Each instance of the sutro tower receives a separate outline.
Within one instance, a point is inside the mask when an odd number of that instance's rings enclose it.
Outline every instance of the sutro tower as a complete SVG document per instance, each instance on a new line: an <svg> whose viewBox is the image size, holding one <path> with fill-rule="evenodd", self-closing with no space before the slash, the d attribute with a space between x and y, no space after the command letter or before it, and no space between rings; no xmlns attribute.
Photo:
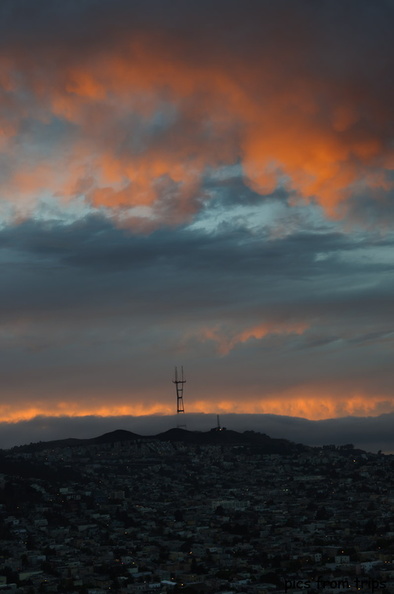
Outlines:
<svg viewBox="0 0 394 594"><path fill-rule="evenodd" d="M176 366L175 369L175 377L173 381L176 387L177 401L177 414L182 413L184 413L183 392L183 386L186 382L186 380L184 380L183 367L182 365L181 370L181 376L179 380L178 377L178 371Z"/></svg>

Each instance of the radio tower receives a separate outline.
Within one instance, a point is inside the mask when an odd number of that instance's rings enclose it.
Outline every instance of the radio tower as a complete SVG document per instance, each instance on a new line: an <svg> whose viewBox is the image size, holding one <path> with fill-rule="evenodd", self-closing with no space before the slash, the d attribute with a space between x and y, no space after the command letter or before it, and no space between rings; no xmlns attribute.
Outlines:
<svg viewBox="0 0 394 594"><path fill-rule="evenodd" d="M183 365L181 368L181 376L179 380L178 377L178 371L176 366L175 369L175 377L173 381L176 387L177 401L177 414L182 413L184 413L183 392L183 386L186 382L186 380L184 380L183 369Z"/></svg>

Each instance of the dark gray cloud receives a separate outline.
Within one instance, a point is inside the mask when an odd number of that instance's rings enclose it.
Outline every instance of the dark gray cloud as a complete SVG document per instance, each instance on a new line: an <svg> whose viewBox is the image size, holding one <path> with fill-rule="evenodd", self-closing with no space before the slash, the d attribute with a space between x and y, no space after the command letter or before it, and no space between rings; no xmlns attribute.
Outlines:
<svg viewBox="0 0 394 594"><path fill-rule="evenodd" d="M271 238L263 231L258 235L241 226L212 232L184 227L158 230L148 235L136 234L115 227L105 218L93 216L72 224L42 223L32 220L0 231L4 285L2 296L2 312L20 313L24 302L27 310L42 310L48 313L70 308L92 309L115 306L133 308L136 313L154 316L155 312L179 315L190 312L192 305L194 315L206 315L220 305L223 315L241 313L248 307L252 317L269 307L271 315L287 309L300 316L306 308L311 316L322 314L358 317L368 309L376 316L387 314L390 309L391 275L393 266L389 258L382 259L358 256L358 251L366 246L360 237L355 238L338 231L317 232L300 230L284 237ZM376 249L384 253L393 249L390 239L371 236L368 245L369 253ZM285 288L291 286L291 294Z"/></svg>

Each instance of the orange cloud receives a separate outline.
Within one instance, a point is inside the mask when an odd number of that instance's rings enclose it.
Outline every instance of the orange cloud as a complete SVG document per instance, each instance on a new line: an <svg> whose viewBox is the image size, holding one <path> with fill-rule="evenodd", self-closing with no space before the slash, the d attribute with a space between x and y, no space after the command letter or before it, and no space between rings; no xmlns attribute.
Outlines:
<svg viewBox="0 0 394 594"><path fill-rule="evenodd" d="M385 396L377 396L371 399L369 395L360 394L344 394L340 397L330 395L329 390L322 390L307 388L294 388L285 393L268 395L261 397L246 394L223 397L219 394L214 400L203 397L188 398L185 416L187 422L187 413L223 414L227 413L250 414L272 414L307 418L313 420L344 417L349 415L358 416L375 416L393 411L394 402ZM104 417L111 416L121 416L170 415L174 414L174 406L158 402L150 404L118 404L110 405L106 403L87 404L80 401L41 402L34 406L23 406L16 404L0 405L0 422L16 422L28 420L37 416L60 417L80 417L92 415Z"/></svg>
<svg viewBox="0 0 394 594"><path fill-rule="evenodd" d="M317 420L331 418L338 418L351 415L358 416L372 416L392 412L394 401L388 401L386 396L377 397L372 400L369 396L356 395L341 399L333 398L329 394L316 392L312 394L306 390L297 395L296 390L289 394L258 399L249 399L244 396L237 399L220 399L216 402L209 400L201 399L192 404L193 408L190 412L253 414L272 414L306 418L312 420Z"/></svg>
<svg viewBox="0 0 394 594"><path fill-rule="evenodd" d="M318 72L304 70L294 74L289 47L278 54L274 64L269 53L258 53L251 59L237 60L229 47L227 56L218 45L211 48L213 53L192 54L186 39L174 38L156 32L134 32L131 42L121 37L113 49L89 50L83 56L71 50L62 56L61 68L55 68L56 50L51 61L46 55L40 64L15 51L6 61L1 80L15 102L13 109L18 121L2 131L6 135L12 135L25 118L51 122L51 117L61 118L76 130L63 146L61 136L55 152L44 160L33 152L28 168L16 152L3 188L11 199L16 195L38 197L43 190L62 196L71 196L82 189L93 206L120 209L143 205L153 206L159 221L178 222L199 209L198 197L203 177L210 168L241 161L246 183L261 194L272 192L280 180L308 200L314 198L331 214L358 186L389 189L394 187L387 170L394 160L394 152L386 140L386 122L377 95L357 96L351 81L342 81L337 89L335 78L322 79ZM32 93L31 105L23 103L19 96L23 91ZM171 212L161 206L169 201L175 205ZM11 76L13 69L24 74L20 78Z"/></svg>
<svg viewBox="0 0 394 594"><path fill-rule="evenodd" d="M204 329L199 333L202 340L211 340L216 343L218 352L222 355L226 355L239 344L246 342L253 338L259 340L270 335L276 335L303 334L309 328L309 324L304 323L270 322L266 322L234 333L224 328L218 327Z"/></svg>
<svg viewBox="0 0 394 594"><path fill-rule="evenodd" d="M65 416L78 417L90 415L103 416L123 416L130 415L137 416L157 414L171 414L173 411L170 407L159 403L149 405L145 405L137 403L132 405L115 404L111 406L107 404L90 405L82 404L77 401L63 401L58 402L45 402L39 403L35 406L29 406L23 407L12 405L0 405L0 422L16 422L28 420L38 416L49 416L58 417Z"/></svg>

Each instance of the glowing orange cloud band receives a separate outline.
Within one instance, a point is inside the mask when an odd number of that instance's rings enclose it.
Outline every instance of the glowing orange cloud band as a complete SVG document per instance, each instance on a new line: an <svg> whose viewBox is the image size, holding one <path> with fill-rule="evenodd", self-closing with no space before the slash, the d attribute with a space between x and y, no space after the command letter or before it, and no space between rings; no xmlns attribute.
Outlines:
<svg viewBox="0 0 394 594"><path fill-rule="evenodd" d="M325 393L320 394L309 390L294 389L279 396L268 396L264 398L252 398L244 396L240 399L218 398L216 402L204 398L188 400L186 413L204 413L272 414L301 417L313 420L341 417L350 415L361 416L374 416L392 411L394 402L383 396L377 396L372 399L368 396L360 394L350 395L341 399L336 399ZM174 406L158 402L150 405L134 404L122 404L116 405L100 404L88 406L77 402L60 402L58 403L43 403L33 407L20 408L21 405L9 406L0 406L0 422L12 422L25 421L38 416L59 417L63 416L78 417L94 415L103 417L112 416L119 416L170 415L174 414Z"/></svg>

